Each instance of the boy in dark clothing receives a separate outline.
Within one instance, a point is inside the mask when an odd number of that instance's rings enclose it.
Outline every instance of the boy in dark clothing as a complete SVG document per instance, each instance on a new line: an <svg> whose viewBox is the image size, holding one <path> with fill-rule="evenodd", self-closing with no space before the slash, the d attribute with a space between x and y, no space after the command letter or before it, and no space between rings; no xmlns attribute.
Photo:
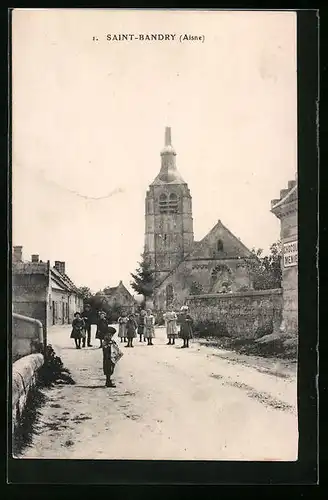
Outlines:
<svg viewBox="0 0 328 500"><path fill-rule="evenodd" d="M92 347L91 340L91 324L93 324L95 320L94 319L94 314L90 305L86 303L84 310L82 314L85 324L85 329L86 335L82 340L82 346L85 347L86 337L87 335L87 345L88 347Z"/></svg>
<svg viewBox="0 0 328 500"><path fill-rule="evenodd" d="M122 355L123 355L119 349L116 343L112 339L113 334L116 332L115 328L109 326L107 331L104 335L102 344L103 358L103 372L106 377L106 381L105 386L108 387L116 387L114 383L112 382L111 377L114 371L115 365Z"/></svg>
<svg viewBox="0 0 328 500"><path fill-rule="evenodd" d="M99 348L102 348L102 343L105 335L110 327L108 325L108 321L105 312L100 312L98 321L97 325L97 329L96 338L100 339L100 344Z"/></svg>

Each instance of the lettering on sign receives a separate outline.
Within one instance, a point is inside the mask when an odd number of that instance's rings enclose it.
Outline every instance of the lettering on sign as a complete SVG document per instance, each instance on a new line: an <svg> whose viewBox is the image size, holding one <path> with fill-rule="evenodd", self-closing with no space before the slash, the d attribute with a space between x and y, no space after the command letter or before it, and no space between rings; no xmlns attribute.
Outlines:
<svg viewBox="0 0 328 500"><path fill-rule="evenodd" d="M284 267L288 267L297 266L298 264L298 242L296 241L291 241L293 242L284 243L283 247L283 251Z"/></svg>

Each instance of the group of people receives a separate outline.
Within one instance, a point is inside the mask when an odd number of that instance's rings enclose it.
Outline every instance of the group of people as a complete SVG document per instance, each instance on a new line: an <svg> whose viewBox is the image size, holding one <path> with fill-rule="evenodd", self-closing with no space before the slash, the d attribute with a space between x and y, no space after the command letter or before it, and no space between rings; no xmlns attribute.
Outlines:
<svg viewBox="0 0 328 500"><path fill-rule="evenodd" d="M95 338L99 339L100 343L100 347L103 351L103 370L106 377L106 387L115 387L111 379L116 362L121 358L123 354L114 340L113 336L116 332L115 328L109 325L106 313L100 310L97 315L93 312L91 306L87 305L82 313L76 312L72 324L71 338L75 340L75 348L80 349L86 345L92 347L91 341L92 327L96 327ZM152 347L155 336L155 318L150 309L146 311L142 309L139 314L132 313L128 314L124 313L118 318L118 336L121 340L121 343L126 342L126 348L133 347L133 341L139 334L139 342L145 342ZM167 345L175 345L175 341L179 336L183 341L181 348L189 348L189 341L193 335L193 320L189 313L188 306L182 306L179 315L175 312L173 305L165 312L163 317L165 322L167 336L168 340ZM178 325L180 328L178 332Z"/></svg>
<svg viewBox="0 0 328 500"><path fill-rule="evenodd" d="M143 310L138 314L131 313L130 315L123 314L118 320L119 330L118 335L122 342L127 342L126 347L133 347L133 339L139 335L139 342L147 341L147 345L154 345L153 340L155 336L155 318L150 309L146 311ZM165 322L167 336L168 340L167 345L175 345L175 341L179 336L183 341L182 348L189 348L189 341L192 337L192 319L188 312L188 306L182 306L179 316L175 311L172 305L163 317ZM178 326L180 326L180 330L178 333Z"/></svg>
<svg viewBox="0 0 328 500"><path fill-rule="evenodd" d="M151 310L140 310L142 311L138 314L131 313L129 316L124 313L118 318L118 326L119 324L118 336L121 340L121 342L127 342L126 347L133 347L133 339L139 335L139 342L147 341L147 345L153 345L153 339L155 336L155 318L153 315Z"/></svg>

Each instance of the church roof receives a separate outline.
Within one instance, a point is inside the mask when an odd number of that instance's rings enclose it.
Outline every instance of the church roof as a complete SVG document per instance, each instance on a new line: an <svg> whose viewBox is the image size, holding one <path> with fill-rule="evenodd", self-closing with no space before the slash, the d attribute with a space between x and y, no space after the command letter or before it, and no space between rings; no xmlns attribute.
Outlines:
<svg viewBox="0 0 328 500"><path fill-rule="evenodd" d="M218 258L227 259L232 258L251 257L252 255L251 251L219 220L217 223L201 241L195 242L194 248L188 257L188 260L199 259ZM217 253L217 241L220 239L223 245L223 250Z"/></svg>
<svg viewBox="0 0 328 500"><path fill-rule="evenodd" d="M166 173L160 172L155 179L151 184L152 185L176 184L186 184L186 183L177 170L173 171L169 171Z"/></svg>

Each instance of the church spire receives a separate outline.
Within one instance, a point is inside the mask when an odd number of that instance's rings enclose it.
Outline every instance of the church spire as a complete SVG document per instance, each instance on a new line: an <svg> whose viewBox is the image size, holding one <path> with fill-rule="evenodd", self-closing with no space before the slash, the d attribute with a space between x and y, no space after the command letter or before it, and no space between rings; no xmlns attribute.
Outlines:
<svg viewBox="0 0 328 500"><path fill-rule="evenodd" d="M176 167L176 152L172 145L171 131L171 127L165 127L165 133L164 146L160 153L161 157L161 167L160 171L153 184L172 183L184 184L185 183L178 171Z"/></svg>
<svg viewBox="0 0 328 500"><path fill-rule="evenodd" d="M170 127L166 127L165 130L165 146L169 146L173 145L171 143L171 129Z"/></svg>

